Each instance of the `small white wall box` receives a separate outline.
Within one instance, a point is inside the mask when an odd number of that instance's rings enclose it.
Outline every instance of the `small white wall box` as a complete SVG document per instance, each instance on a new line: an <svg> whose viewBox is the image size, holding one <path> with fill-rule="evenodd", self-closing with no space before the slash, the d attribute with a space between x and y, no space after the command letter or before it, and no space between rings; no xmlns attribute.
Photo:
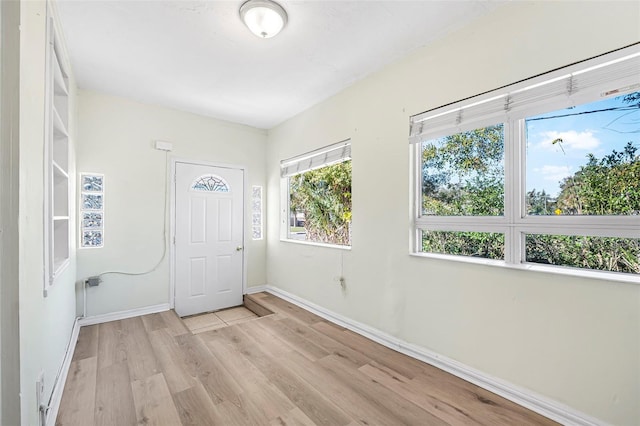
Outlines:
<svg viewBox="0 0 640 426"><path fill-rule="evenodd" d="M155 149L165 151L172 151L172 143L161 141L155 141Z"/></svg>

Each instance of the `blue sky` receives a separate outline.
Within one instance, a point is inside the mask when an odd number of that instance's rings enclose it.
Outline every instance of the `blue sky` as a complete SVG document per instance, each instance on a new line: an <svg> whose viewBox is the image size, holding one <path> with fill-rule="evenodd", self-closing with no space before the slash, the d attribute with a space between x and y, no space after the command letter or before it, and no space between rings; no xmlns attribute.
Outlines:
<svg viewBox="0 0 640 426"><path fill-rule="evenodd" d="M565 177L573 175L583 165L587 162L587 154L592 153L599 159L615 150L620 151L630 140L640 149L640 109L629 111L611 111L556 118L549 118L554 116L619 107L630 107L629 103L624 103L621 96L536 116L544 119L527 122L527 165L526 188L528 192L534 188L539 191L543 189L552 196L557 196L559 192L559 182ZM552 141L558 138L563 139L562 150L559 144L553 145Z"/></svg>

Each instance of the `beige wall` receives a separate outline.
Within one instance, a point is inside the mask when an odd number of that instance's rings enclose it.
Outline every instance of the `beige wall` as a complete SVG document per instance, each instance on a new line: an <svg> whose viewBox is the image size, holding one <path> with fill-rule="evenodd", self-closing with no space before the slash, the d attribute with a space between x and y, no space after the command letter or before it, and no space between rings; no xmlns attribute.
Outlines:
<svg viewBox="0 0 640 426"><path fill-rule="evenodd" d="M248 185L265 185L265 161L266 131L161 107L139 103L94 92L82 91L78 97L79 115L79 138L77 166L79 172L103 173L105 177L105 247L97 249L78 249L78 280L107 271L145 271L152 268L163 255L163 220L167 165L164 152L153 149L154 140L171 142L174 148L169 157L246 166ZM106 275L101 285L87 290L87 316L139 308L169 302L169 251L156 272L140 276ZM246 252L248 267L247 282L249 286L265 284L265 241L253 241L248 237ZM245 229L250 237L250 214L245 216ZM250 194L246 194L246 207L250 206Z"/></svg>
<svg viewBox="0 0 640 426"><path fill-rule="evenodd" d="M411 227L408 128L411 115L639 41L640 37L640 4L636 2L512 2L460 31L422 49L268 132L268 219L267 282L325 308L461 362L487 374L538 393L587 414L615 424L640 424L640 286L635 285L408 256ZM278 164L283 159L351 137L353 157L353 245L351 251L306 246L279 241L280 182ZM344 293L335 279L339 274L342 257L347 288Z"/></svg>
<svg viewBox="0 0 640 426"><path fill-rule="evenodd" d="M43 297L44 265L44 140L45 95L46 21L46 6L44 1L22 1L20 21L20 55L19 198L19 261L20 361L21 422L25 425L38 425L38 410L36 399L36 381L39 374L43 370L45 384L44 403L48 402L70 338L75 316L75 252L73 244L70 263L48 291L48 297ZM74 155L75 119L73 110L70 114L71 155L70 180L75 183ZM74 83L71 78L71 103L75 95ZM76 226L72 220L72 229Z"/></svg>

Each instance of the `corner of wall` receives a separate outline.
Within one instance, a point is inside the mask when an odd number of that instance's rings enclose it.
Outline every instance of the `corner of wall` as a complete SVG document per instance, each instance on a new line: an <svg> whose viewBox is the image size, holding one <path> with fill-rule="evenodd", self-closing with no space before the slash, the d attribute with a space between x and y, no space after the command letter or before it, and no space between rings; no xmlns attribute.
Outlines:
<svg viewBox="0 0 640 426"><path fill-rule="evenodd" d="M43 208L44 190L44 164L46 84L47 15L49 6L55 18L55 3L51 1L2 2L17 4L20 10L19 113L19 158L17 163L19 179L17 186L20 214L17 218L19 238L17 254L19 263L19 346L20 408L21 424L36 425L43 421L36 397L36 385L40 377L44 377L44 389L40 404L48 407L56 387L64 386L60 378L64 371L64 361L72 336L76 313L75 284L76 274L74 234L71 230L71 240L70 262L44 297L44 246L46 242L44 227L45 219ZM72 148L69 179L72 190L75 183ZM74 228L74 207L70 211L70 229ZM70 192L69 206L75 206L75 192ZM70 114L74 114L73 99L69 99L72 106ZM70 131L73 137L76 132L70 127Z"/></svg>
<svg viewBox="0 0 640 426"><path fill-rule="evenodd" d="M18 175L19 147L19 96L20 36L19 26L20 16L20 2L1 2L0 7L0 67L0 188L0 351L2 355L0 361L0 424L7 425L20 424L20 381L19 318L18 303L19 299L18 228Z"/></svg>

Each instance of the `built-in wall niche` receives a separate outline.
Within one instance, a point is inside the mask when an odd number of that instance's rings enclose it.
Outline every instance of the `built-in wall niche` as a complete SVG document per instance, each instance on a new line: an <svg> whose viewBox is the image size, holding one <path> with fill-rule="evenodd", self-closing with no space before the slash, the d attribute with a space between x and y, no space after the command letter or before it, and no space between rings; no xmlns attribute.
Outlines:
<svg viewBox="0 0 640 426"><path fill-rule="evenodd" d="M47 295L48 288L53 285L56 279L69 262L70 257L71 231L70 221L71 213L70 203L69 146L69 78L64 66L65 62L53 19L48 11L47 28L48 44L47 42L45 83L46 91L45 179L45 226L46 230L45 257L47 276L45 280L44 294Z"/></svg>
<svg viewBox="0 0 640 426"><path fill-rule="evenodd" d="M79 217L80 229L80 248L101 248L104 244L104 175L93 173L80 173L80 213Z"/></svg>

